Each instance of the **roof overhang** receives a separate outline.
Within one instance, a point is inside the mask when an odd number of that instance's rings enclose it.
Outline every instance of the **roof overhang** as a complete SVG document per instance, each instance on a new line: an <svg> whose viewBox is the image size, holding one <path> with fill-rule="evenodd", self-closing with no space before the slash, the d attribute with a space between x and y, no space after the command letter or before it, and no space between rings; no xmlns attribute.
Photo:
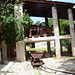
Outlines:
<svg viewBox="0 0 75 75"><path fill-rule="evenodd" d="M73 3L60 2L52 1L36 1L30 0L32 1L28 0L23 0L21 1L25 2L24 7L24 9L27 9L27 13L28 12L30 16L41 17L48 17L52 18L52 7L55 5L57 9L58 15L59 18L62 19L68 19L68 11L67 13L68 8L70 8L71 7L73 11L74 19L75 21L75 9L73 8L75 4Z"/></svg>

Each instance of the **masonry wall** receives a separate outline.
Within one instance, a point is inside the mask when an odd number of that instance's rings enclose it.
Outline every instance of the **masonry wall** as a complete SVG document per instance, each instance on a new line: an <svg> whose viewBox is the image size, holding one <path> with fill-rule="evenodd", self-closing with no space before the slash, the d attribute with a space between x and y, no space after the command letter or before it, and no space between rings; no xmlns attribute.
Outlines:
<svg viewBox="0 0 75 75"><path fill-rule="evenodd" d="M38 49L46 49L47 47L47 42L35 42L35 48ZM50 41L50 46L51 48L54 47L54 41Z"/></svg>

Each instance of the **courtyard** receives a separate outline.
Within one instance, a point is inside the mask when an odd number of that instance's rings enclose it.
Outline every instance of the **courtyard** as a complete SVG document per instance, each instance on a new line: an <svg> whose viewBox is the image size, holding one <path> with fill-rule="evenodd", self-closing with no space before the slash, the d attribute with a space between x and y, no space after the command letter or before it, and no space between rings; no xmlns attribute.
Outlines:
<svg viewBox="0 0 75 75"><path fill-rule="evenodd" d="M75 75L75 58L73 57L63 57L59 59L53 57L51 58L43 58L41 59L44 63L41 68L41 66L39 67L33 67L31 64L31 60L30 59L26 61L21 62L14 60L4 60L4 63L2 64L0 64L0 75ZM44 68L45 66L46 68L47 69ZM64 73L65 72L67 73Z"/></svg>

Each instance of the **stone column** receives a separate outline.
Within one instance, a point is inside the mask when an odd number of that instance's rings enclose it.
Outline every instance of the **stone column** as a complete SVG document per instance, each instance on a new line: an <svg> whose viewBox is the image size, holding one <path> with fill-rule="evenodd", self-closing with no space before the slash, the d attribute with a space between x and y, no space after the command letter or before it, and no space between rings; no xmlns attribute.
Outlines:
<svg viewBox="0 0 75 75"><path fill-rule="evenodd" d="M47 41L47 48L48 52L51 52L50 41ZM49 18L45 17L45 23L47 27L49 27L48 23L48 19Z"/></svg>
<svg viewBox="0 0 75 75"><path fill-rule="evenodd" d="M14 4L14 12L15 18L19 19L22 15L23 17L23 5L22 7L21 3L17 4ZM20 25L18 25L19 27L23 29L24 32L24 27ZM23 36L24 36L24 35L23 34Z"/></svg>
<svg viewBox="0 0 75 75"><path fill-rule="evenodd" d="M26 59L25 49L26 45L25 47L25 42L23 41L20 41L16 42L16 52L17 60L20 61L25 61Z"/></svg>
<svg viewBox="0 0 75 75"><path fill-rule="evenodd" d="M22 17L23 15L23 5L22 7L21 3L17 4L14 4L14 12L15 18L19 19L21 15Z"/></svg>
<svg viewBox="0 0 75 75"><path fill-rule="evenodd" d="M7 44L5 44L5 41L2 41L2 50L3 60L7 59Z"/></svg>
<svg viewBox="0 0 75 75"><path fill-rule="evenodd" d="M54 31L55 40L56 52L56 57L59 58L61 57L61 49L60 45L59 32L59 25L57 12L56 6L55 8L53 5L52 10L52 15L53 19Z"/></svg>
<svg viewBox="0 0 75 75"><path fill-rule="evenodd" d="M16 52L17 60L20 61L25 61L26 59L26 50L25 52L26 48L25 50L25 45L24 41L19 41L17 42L16 43ZM20 3L18 4L14 4L14 8L15 12L14 10L15 18L19 19L22 15L23 17L23 7ZM21 27L19 24L18 26L22 28L23 28L24 31L24 27ZM18 13L17 11L18 9ZM16 14L16 12L17 12L17 13Z"/></svg>
<svg viewBox="0 0 75 75"><path fill-rule="evenodd" d="M75 34L74 25L73 16L72 9L70 7L68 10L68 15L70 27L70 33L72 38L71 42L72 46L72 56L75 56Z"/></svg>

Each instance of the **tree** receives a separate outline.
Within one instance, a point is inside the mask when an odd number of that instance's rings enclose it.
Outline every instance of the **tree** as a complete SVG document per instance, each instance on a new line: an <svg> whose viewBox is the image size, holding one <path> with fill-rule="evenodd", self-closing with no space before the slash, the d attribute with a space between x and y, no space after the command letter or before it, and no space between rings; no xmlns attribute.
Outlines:
<svg viewBox="0 0 75 75"><path fill-rule="evenodd" d="M48 20L49 27L53 28L52 29L53 32L54 29L53 24L53 20L54 19L50 18Z"/></svg>
<svg viewBox="0 0 75 75"><path fill-rule="evenodd" d="M66 34L64 28L65 30L65 26L66 28L69 24L69 21L64 19L60 19L59 22L60 20L60 25L61 35L62 35Z"/></svg>
<svg viewBox="0 0 75 75"><path fill-rule="evenodd" d="M67 27L69 25L69 21L64 19L59 19L60 25L61 35L62 35L66 34L64 30L66 26ZM54 19L50 18L48 20L49 27L53 28L52 29L53 32L54 29L53 24L53 20Z"/></svg>
<svg viewBox="0 0 75 75"><path fill-rule="evenodd" d="M2 39L6 41L4 42L8 45L10 45L10 43L13 44L15 42L16 38L16 29L15 31L16 19L15 19L13 14L14 12L14 6L10 3L5 7L7 8L3 7L1 8L2 12L1 16L0 17L3 23L3 38Z"/></svg>

